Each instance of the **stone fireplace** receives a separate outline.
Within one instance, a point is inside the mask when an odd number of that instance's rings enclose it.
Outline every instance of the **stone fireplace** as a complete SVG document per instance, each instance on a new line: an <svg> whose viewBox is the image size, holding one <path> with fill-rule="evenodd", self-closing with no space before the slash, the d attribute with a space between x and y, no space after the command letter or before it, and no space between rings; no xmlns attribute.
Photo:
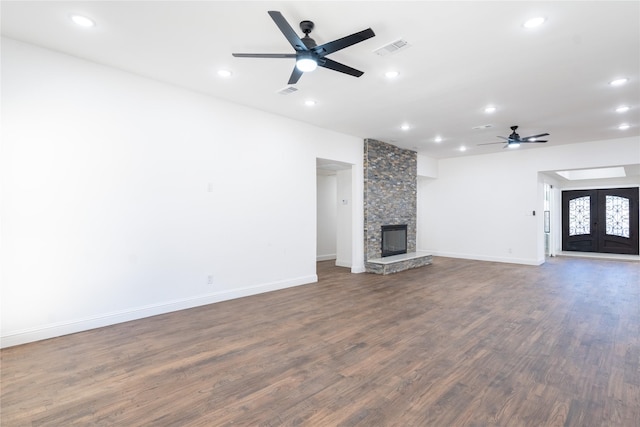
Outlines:
<svg viewBox="0 0 640 427"><path fill-rule="evenodd" d="M431 256L416 252L417 194L417 152L404 149L373 139L364 139L364 195L365 271L380 274L387 274L425 265L431 262ZM383 247L383 234L386 230L390 232L391 244L387 251Z"/></svg>

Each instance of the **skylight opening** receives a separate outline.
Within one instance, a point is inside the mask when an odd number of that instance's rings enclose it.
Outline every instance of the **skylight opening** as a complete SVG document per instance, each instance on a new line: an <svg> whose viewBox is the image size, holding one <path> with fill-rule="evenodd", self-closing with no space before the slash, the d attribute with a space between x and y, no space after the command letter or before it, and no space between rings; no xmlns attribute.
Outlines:
<svg viewBox="0 0 640 427"><path fill-rule="evenodd" d="M583 180L594 179L617 178L626 177L626 173L624 167L612 167L608 168L588 169L580 170L556 171L556 174L568 180Z"/></svg>

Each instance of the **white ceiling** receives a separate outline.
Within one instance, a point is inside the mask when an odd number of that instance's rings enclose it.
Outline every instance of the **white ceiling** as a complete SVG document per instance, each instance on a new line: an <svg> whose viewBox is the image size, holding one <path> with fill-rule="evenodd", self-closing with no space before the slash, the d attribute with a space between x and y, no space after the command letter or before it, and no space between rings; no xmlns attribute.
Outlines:
<svg viewBox="0 0 640 427"><path fill-rule="evenodd" d="M497 135L507 136L511 125L520 125L520 136L549 132L549 144L524 144L521 149L640 135L640 1L455 2L451 1L302 1L282 2L260 1L117 1L111 2L1 1L3 35L287 117L359 137L378 139L437 158L502 151L503 144L480 146L476 144L498 141ZM328 56L366 73L358 78L321 68L300 78L296 92L285 96L276 92L285 87L295 62L291 59L251 59L231 57L231 53L289 53L293 50L267 13L268 9L280 11L297 32L300 20L313 20L316 26L311 36L320 44L371 27L377 36ZM412 46L386 56L376 55L373 50L401 38ZM79 28L68 19L71 13L82 13L98 23L94 28ZM537 29L525 29L522 25L527 18L543 14L547 22ZM621 87L609 87L608 82L617 77L628 77L630 82ZM385 71L398 70L401 75L392 82L384 77ZM219 78L217 69L227 69L233 72L232 78ZM614 111L621 103L632 107L624 115ZM482 111L490 103L498 108L492 115ZM624 121L632 126L624 132L616 128ZM314 108L303 105L308 98L318 101ZM399 128L405 121L412 127L408 132ZM473 130L477 125L491 124L489 129ZM442 135L442 143L434 143L434 136ZM464 154L457 150L463 145L469 148Z"/></svg>

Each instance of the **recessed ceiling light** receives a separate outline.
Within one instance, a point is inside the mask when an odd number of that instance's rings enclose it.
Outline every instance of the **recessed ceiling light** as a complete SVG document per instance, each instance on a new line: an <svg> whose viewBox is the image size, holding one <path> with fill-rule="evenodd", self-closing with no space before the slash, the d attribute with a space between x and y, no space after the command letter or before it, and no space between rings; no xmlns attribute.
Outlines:
<svg viewBox="0 0 640 427"><path fill-rule="evenodd" d="M624 113L629 111L630 107L625 105L617 107L615 111L618 113Z"/></svg>
<svg viewBox="0 0 640 427"><path fill-rule="evenodd" d="M620 124L618 127L619 130L626 130L630 128L630 125L625 123L624 124Z"/></svg>
<svg viewBox="0 0 640 427"><path fill-rule="evenodd" d="M468 149L464 146L461 146L459 149L460 152L464 152Z"/></svg>
<svg viewBox="0 0 640 427"><path fill-rule="evenodd" d="M217 71L218 76L225 78L231 77L232 73L231 71L223 69L221 69Z"/></svg>
<svg viewBox="0 0 640 427"><path fill-rule="evenodd" d="M546 19L543 17L535 17L526 21L523 25L526 28L534 28L539 26L544 23Z"/></svg>
<svg viewBox="0 0 640 427"><path fill-rule="evenodd" d="M71 16L70 14L70 19L77 25L83 27L93 27L97 24L91 19L85 16L76 14L72 14Z"/></svg>
<svg viewBox="0 0 640 427"><path fill-rule="evenodd" d="M311 106L315 106L316 105L316 101L314 100L309 99L304 102L305 105L311 107Z"/></svg>
<svg viewBox="0 0 640 427"><path fill-rule="evenodd" d="M487 106L486 108L485 106L484 112L489 114L493 113L498 109L494 106Z"/></svg>
<svg viewBox="0 0 640 427"><path fill-rule="evenodd" d="M609 85L614 86L619 86L623 85L628 82L629 79L627 78L617 78L619 79L615 79L609 82Z"/></svg>
<svg viewBox="0 0 640 427"><path fill-rule="evenodd" d="M393 79L399 76L399 72L394 70L390 71L388 71L385 73L385 77L389 79Z"/></svg>
<svg viewBox="0 0 640 427"><path fill-rule="evenodd" d="M406 123L405 123L401 125L401 129L404 131L408 131L410 129L410 125Z"/></svg>
<svg viewBox="0 0 640 427"><path fill-rule="evenodd" d="M443 141L441 140L443 140L441 136L437 136L434 138L434 142L439 143Z"/></svg>

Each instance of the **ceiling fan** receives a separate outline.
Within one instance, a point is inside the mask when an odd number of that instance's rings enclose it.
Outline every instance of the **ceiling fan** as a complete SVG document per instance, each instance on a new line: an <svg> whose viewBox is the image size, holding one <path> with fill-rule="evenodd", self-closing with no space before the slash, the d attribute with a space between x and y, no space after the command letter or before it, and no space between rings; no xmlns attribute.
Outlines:
<svg viewBox="0 0 640 427"><path fill-rule="evenodd" d="M314 40L309 36L314 27L314 23L307 20L300 22L300 28L305 35L302 39L298 36L280 12L276 11L267 11L270 16L294 49L295 53L272 54L248 53L233 53L233 57L264 58L296 58L296 64L287 84L296 84L303 73L315 70L318 66L358 77L364 74L363 72L327 58L325 56L375 36L371 28L353 34L318 46Z"/></svg>
<svg viewBox="0 0 640 427"><path fill-rule="evenodd" d="M519 147L520 144L525 143L545 143L549 141L545 140L539 140L538 138L550 135L549 133L544 133L521 138L516 131L519 126L515 125L510 127L512 132L508 137L498 136L498 138L501 138L507 141L504 149L508 147L513 148ZM501 144L505 142L500 141L496 142L479 144L477 145L482 145Z"/></svg>

